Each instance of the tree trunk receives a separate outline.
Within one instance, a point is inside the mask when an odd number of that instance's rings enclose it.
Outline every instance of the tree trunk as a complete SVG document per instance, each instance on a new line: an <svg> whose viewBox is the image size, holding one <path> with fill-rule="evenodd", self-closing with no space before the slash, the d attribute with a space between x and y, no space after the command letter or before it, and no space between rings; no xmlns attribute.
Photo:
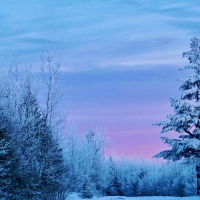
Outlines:
<svg viewBox="0 0 200 200"><path fill-rule="evenodd" d="M196 168L196 172L197 184L197 195L199 195L200 197L200 158L197 158Z"/></svg>

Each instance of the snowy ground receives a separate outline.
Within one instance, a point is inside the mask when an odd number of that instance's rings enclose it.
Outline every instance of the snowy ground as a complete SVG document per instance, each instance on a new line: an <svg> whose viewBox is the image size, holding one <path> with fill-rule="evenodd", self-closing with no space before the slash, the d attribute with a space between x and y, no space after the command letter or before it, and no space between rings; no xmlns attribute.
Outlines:
<svg viewBox="0 0 200 200"><path fill-rule="evenodd" d="M101 198L95 197L90 200L161 200L159 199L164 200L200 200L200 197L199 196L191 197L164 197L160 196L146 197L120 197L114 196L108 197L109 196L105 197L99 197ZM74 194L70 196L66 199L69 200L80 200L82 199L75 194Z"/></svg>

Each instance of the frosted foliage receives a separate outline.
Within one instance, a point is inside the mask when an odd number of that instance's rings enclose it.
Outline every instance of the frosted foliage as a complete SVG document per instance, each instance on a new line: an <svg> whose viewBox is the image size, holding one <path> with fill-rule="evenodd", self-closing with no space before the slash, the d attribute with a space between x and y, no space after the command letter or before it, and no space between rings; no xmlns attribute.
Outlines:
<svg viewBox="0 0 200 200"><path fill-rule="evenodd" d="M14 64L16 65L8 67L8 71L1 74L0 93L0 158L0 175L2 175L5 181L5 186L2 186L2 176L0 178L0 188L3 188L0 193L0 199L8 199L12 200L19 199L47 199L49 200L56 199L57 192L61 189L61 177L64 171L64 165L62 153L62 149L60 148L55 136L56 133L54 125L47 120L45 108L41 109L41 104L38 97L38 90L34 83L34 78L37 74L32 74L30 68L19 72L17 63ZM1 174L1 168L4 169L4 174ZM1 118L3 115L5 119L2 122Z"/></svg>
<svg viewBox="0 0 200 200"><path fill-rule="evenodd" d="M182 101L182 100L175 97L171 97L171 106L174 107L174 114L168 114L167 116L168 120L166 121L161 121L156 123L156 125L163 126L162 131L162 133L174 130L180 133L187 131L187 129L192 128L193 125L198 123L198 118L200 111L199 103L194 103L196 104L192 105L187 102ZM197 129L199 130L198 126ZM194 131L196 130L195 128Z"/></svg>
<svg viewBox="0 0 200 200"><path fill-rule="evenodd" d="M63 181L65 181L67 194L76 192L80 196L84 198L95 198L94 196L151 196L190 196L195 195L196 191L195 172L195 166L193 162L189 160L187 163L181 163L171 162L167 163L161 162L150 162L143 160L139 160L124 158L116 158L112 156L105 158L104 151L106 140L102 133L99 129L91 129L83 136L85 137L80 136L76 133L76 129L73 128L68 134L66 144L67 146L65 154L66 166L67 170L65 175L63 175Z"/></svg>
<svg viewBox="0 0 200 200"><path fill-rule="evenodd" d="M191 66L184 67L187 69L189 68L194 70L194 74L188 78L184 79L181 79L182 84L180 88L183 92L183 94L180 99L175 97L171 97L171 106L174 107L174 114L167 115L167 120L156 123L156 125L162 126L162 133L174 130L179 133L180 133L179 140L168 139L164 137L161 138L168 144L173 147L171 152L173 156L167 155L164 157L170 158L177 155L177 159L184 157L196 156L200 156L199 147L200 149L200 124L199 120L200 116L199 91L200 87L200 82L199 51L200 40L193 37L191 45L191 51L182 54L189 59ZM170 151L166 151L162 153L162 156L165 154L170 154ZM155 156L157 157L161 156L161 153ZM187 100L196 100L191 102Z"/></svg>
<svg viewBox="0 0 200 200"><path fill-rule="evenodd" d="M162 127L161 134L170 131L175 131L179 133L179 139L171 139L164 137L160 138L167 144L172 147L171 150L163 151L153 157L162 157L169 160L178 160L186 158L196 158L197 161L200 157L200 96L200 40L194 36L191 41L191 50L182 54L189 59L190 65L185 66L182 70L189 69L193 70L193 74L187 78L183 79L179 79L182 84L180 87L182 94L180 98L174 97L170 97L171 105L174 109L174 114L167 114L167 120L158 122L155 124ZM196 161L196 173L197 189L197 193L200 194L200 176L197 174L200 174L200 166Z"/></svg>

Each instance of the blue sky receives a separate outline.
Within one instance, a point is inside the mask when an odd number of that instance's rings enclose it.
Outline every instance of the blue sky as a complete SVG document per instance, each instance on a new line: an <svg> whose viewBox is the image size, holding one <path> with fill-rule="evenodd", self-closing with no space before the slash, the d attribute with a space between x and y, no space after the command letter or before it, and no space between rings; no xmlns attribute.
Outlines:
<svg viewBox="0 0 200 200"><path fill-rule="evenodd" d="M39 57L41 53L49 44L60 51L62 56L62 68L63 74L62 81L65 92L65 98L62 104L63 111L68 112L68 124L74 122L80 132L84 132L95 126L102 126L107 129L106 134L114 143L117 154L132 155L150 157L166 147L159 138L160 127L151 126L154 122L164 119L167 113L172 112L169 101L169 95L180 95L178 90L179 84L176 80L180 77L184 77L187 73L179 72L178 68L189 63L181 57L183 52L189 50L190 39L194 36L199 36L200 30L200 10L199 1L195 0L190 1L138 0L61 0L57 1L43 0L26 1L2 0L0 8L0 46L0 58L4 68L6 62L12 61L15 55L22 58L21 62L26 65L31 61L36 69L39 65Z"/></svg>

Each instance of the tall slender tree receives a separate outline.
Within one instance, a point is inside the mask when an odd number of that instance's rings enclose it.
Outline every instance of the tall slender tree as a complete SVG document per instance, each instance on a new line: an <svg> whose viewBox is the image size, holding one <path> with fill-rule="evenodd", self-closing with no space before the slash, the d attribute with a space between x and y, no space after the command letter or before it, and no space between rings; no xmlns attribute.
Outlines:
<svg viewBox="0 0 200 200"><path fill-rule="evenodd" d="M179 133L179 139L172 139L165 137L160 138L167 144L172 147L171 150L166 150L159 153L153 156L157 158L162 157L165 159L174 161L186 158L194 159L196 163L197 192L198 195L200 195L200 40L196 37L191 39L190 49L192 50L183 53L183 57L188 58L190 64L181 69L184 70L188 70L189 69L193 71L193 74L188 77L184 79L180 79L181 84L180 89L183 92L180 98L175 97L171 97L171 106L174 107L174 114L167 115L167 120L158 122L155 124L162 127L161 134L170 131L175 131Z"/></svg>
<svg viewBox="0 0 200 200"><path fill-rule="evenodd" d="M9 134L4 127L3 129L1 123L0 138L0 199L5 199L9 198L11 199L12 194L13 196L13 189L12 191L13 186L13 182L12 175L14 167L14 158L12 144L10 136L9 138Z"/></svg>
<svg viewBox="0 0 200 200"><path fill-rule="evenodd" d="M60 188L60 183L62 172L63 174L64 166L62 155L62 150L60 147L53 134L54 134L53 130L50 124L47 123L47 119L45 115L41 110L38 102L36 93L34 93L31 82L31 78L27 76L27 80L25 81L21 100L21 104L19 106L20 125L22 133L20 139L22 141L21 150L21 154L23 158L21 165L23 168L24 176L23 176L26 180L22 181L26 184L26 191L24 191L26 197L31 198L35 196L39 197L43 199L50 199L50 193L53 199L59 190Z"/></svg>

